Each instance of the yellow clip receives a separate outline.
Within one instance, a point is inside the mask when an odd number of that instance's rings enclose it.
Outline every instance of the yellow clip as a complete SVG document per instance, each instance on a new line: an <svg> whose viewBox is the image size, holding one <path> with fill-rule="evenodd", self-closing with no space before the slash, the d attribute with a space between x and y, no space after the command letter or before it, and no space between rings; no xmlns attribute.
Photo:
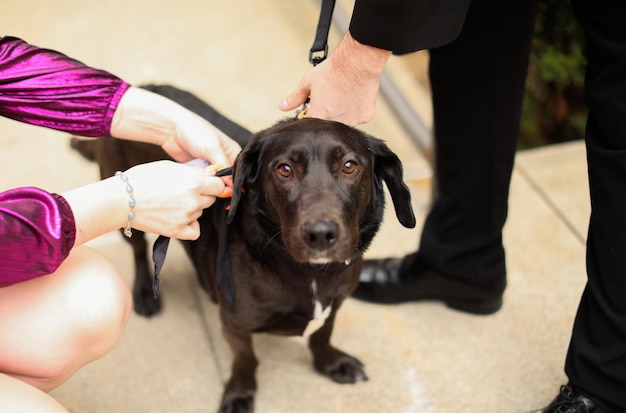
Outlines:
<svg viewBox="0 0 626 413"><path fill-rule="evenodd" d="M203 173L206 175L212 176L219 170L224 168L224 166L222 165L216 164L212 164L203 168Z"/></svg>
<svg viewBox="0 0 626 413"><path fill-rule="evenodd" d="M309 106L309 101L307 98L307 101L303 104L302 108L297 111L296 113L296 117L298 120L302 119L306 116L307 110Z"/></svg>

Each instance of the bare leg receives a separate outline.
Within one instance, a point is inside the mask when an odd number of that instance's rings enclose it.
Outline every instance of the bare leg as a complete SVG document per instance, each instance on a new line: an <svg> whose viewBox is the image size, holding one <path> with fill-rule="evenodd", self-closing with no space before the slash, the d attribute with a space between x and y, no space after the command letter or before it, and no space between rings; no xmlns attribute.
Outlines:
<svg viewBox="0 0 626 413"><path fill-rule="evenodd" d="M55 273L6 287L0 288L0 381L9 383L9 376L20 380L27 385L23 394L19 391L21 387L11 383L14 390L5 394L4 386L0 384L0 400L11 396L16 402L22 397L26 400L33 391L47 392L59 386L83 366L103 356L113 348L119 339L128 319L132 303L128 288L111 262L98 252L88 247L76 248Z"/></svg>
<svg viewBox="0 0 626 413"><path fill-rule="evenodd" d="M66 409L49 395L21 380L2 374L0 374L0 408L3 412L18 413L67 413Z"/></svg>

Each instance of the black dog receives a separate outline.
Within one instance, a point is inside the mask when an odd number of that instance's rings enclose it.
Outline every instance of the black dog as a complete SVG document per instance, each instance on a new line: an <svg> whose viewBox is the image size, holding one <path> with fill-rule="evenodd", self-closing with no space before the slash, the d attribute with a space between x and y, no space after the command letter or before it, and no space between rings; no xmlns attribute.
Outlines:
<svg viewBox="0 0 626 413"><path fill-rule="evenodd" d="M217 204L206 211L200 219L201 235L197 241L183 243L202 285L213 301L219 303L224 335L234 355L231 376L225 388L219 412L252 412L256 387L255 371L258 363L254 354L251 338L253 333L264 332L285 335L308 335L315 369L338 383L350 383L367 379L361 361L331 346L330 339L337 310L357 286L364 252L370 244L381 223L384 206L383 180L390 191L398 220L406 227L413 227L415 223L408 189L403 182L401 161L382 141L337 122L309 119L284 121L251 136L246 130L226 119L194 96L168 86L152 86L148 89L169 97L197 112L235 139L250 138L235 163L233 195L226 225L219 221L222 206ZM94 152L104 178L110 176L117 170L124 170L137 163L167 158L159 148L108 138L97 140L97 150L87 148L96 142L73 140L72 145L86 156ZM134 247L137 273L134 289L135 310L144 315L152 315L159 308L152 296L152 285L146 257L146 242L137 232L130 240ZM227 233L218 236L219 227Z"/></svg>

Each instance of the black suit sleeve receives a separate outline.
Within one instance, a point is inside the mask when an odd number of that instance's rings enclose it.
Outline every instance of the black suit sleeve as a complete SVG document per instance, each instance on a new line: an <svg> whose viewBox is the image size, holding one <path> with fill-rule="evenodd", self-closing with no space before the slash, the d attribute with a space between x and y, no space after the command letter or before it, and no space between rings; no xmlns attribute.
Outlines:
<svg viewBox="0 0 626 413"><path fill-rule="evenodd" d="M424 49L434 48L447 44L457 37L462 27L471 0L356 0L350 25L350 33L359 42L386 50L390 50L397 54L402 54Z"/></svg>

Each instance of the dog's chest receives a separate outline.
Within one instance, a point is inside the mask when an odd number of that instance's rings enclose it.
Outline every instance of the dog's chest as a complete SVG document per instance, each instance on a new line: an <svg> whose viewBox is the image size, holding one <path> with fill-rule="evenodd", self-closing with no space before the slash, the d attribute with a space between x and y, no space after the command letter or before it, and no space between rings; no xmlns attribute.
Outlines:
<svg viewBox="0 0 626 413"><path fill-rule="evenodd" d="M331 305L327 305L324 309L317 293L317 285L316 281L312 281L311 285L313 308L313 312L311 318L307 324L302 334L303 337L308 337L316 331L323 326L331 311Z"/></svg>
<svg viewBox="0 0 626 413"><path fill-rule="evenodd" d="M306 288L306 291L300 290L297 292L284 291L278 295L284 296L288 293L292 298L287 306L281 305L277 306L275 300L271 312L266 312L261 327L255 330L257 332L265 332L283 335L308 337L324 325L332 310L332 300L324 299L319 295L317 282L313 281L308 285L302 287ZM287 300L282 302L287 305Z"/></svg>

